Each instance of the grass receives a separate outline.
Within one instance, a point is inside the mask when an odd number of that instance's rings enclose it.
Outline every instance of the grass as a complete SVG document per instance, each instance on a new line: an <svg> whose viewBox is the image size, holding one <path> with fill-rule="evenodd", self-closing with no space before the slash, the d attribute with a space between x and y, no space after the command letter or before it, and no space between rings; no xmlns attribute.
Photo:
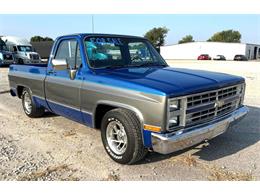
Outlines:
<svg viewBox="0 0 260 195"><path fill-rule="evenodd" d="M103 181L120 181L120 179L119 174L117 174L113 171L109 173L107 177L108 178L103 179Z"/></svg>
<svg viewBox="0 0 260 195"><path fill-rule="evenodd" d="M175 162L179 162L188 166L192 167L196 167L202 170L207 172L209 176L208 175L208 180L213 181L250 181L254 180L254 176L253 178L252 173L240 172L227 170L223 168L218 167L214 165L207 164L203 162L198 160L193 156L189 154L190 155L183 155L176 157L172 159Z"/></svg>
<svg viewBox="0 0 260 195"><path fill-rule="evenodd" d="M76 135L76 131L75 130L71 130L69 131L65 131L63 134L63 136L67 137Z"/></svg>
<svg viewBox="0 0 260 195"><path fill-rule="evenodd" d="M250 181L254 180L254 179L251 173L247 173L239 172L230 171L218 168L219 167L210 167L209 171L210 175L208 178L209 180L214 181Z"/></svg>

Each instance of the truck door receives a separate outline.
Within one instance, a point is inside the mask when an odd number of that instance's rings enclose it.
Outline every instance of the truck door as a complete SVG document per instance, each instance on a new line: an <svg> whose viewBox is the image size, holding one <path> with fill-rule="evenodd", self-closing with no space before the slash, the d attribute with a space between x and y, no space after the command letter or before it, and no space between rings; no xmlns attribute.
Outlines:
<svg viewBox="0 0 260 195"><path fill-rule="evenodd" d="M52 111L57 114L71 119L79 122L83 121L80 109L80 90L82 82L81 71L80 71L82 63L80 52L79 44L76 39L64 39L59 42L55 52L54 53L54 57L51 59L66 59L69 67L77 69L76 78L73 80L70 79L69 72L68 70L54 70L52 64L49 64L47 71L47 75L45 83L45 89L46 99L49 106ZM52 63L50 59L50 63Z"/></svg>

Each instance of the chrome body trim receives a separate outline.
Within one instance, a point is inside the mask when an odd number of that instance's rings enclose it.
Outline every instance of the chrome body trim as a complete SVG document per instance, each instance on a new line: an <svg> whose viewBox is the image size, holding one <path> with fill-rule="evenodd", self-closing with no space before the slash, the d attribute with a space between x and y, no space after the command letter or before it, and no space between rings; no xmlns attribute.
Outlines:
<svg viewBox="0 0 260 195"><path fill-rule="evenodd" d="M248 107L242 106L228 115L219 119L203 125L202 126L185 129L172 133L162 134L152 133L152 146L154 151L163 154L168 154L197 144L203 141L211 139L227 131L229 125L245 116L249 111Z"/></svg>

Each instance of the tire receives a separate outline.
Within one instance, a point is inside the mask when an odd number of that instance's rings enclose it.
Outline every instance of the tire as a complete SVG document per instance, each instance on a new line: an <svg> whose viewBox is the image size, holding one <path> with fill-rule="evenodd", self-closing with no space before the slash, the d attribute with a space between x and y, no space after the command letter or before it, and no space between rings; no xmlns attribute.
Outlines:
<svg viewBox="0 0 260 195"><path fill-rule="evenodd" d="M118 163L123 164L132 164L144 158L147 153L147 149L144 147L142 138L141 129L140 123L137 117L134 113L130 111L125 109L118 108L107 112L102 120L101 129L101 135L103 144L105 149L107 153L112 159ZM121 153L117 146L120 145L119 148L121 147ZM112 140L116 140L118 142L110 141ZM117 130L118 134L115 133ZM120 140L121 144L118 140Z"/></svg>
<svg viewBox="0 0 260 195"><path fill-rule="evenodd" d="M28 88L24 88L22 94L21 98L22 100L23 109L25 113L28 117L35 118L40 117L44 115L45 111L44 107L37 107L35 103L32 99L31 93L29 89Z"/></svg>

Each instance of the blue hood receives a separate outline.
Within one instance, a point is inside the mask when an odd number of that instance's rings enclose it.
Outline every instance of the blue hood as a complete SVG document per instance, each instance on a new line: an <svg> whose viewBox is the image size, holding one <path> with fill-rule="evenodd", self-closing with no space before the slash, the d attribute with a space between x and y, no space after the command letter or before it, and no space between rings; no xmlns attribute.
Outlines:
<svg viewBox="0 0 260 195"><path fill-rule="evenodd" d="M165 67L166 68L158 67L146 67L142 68L132 68L110 69L105 71L102 75L116 80L121 81L128 82L140 86L149 88L160 91L168 95L173 96L177 96L200 92L208 90L211 90L244 82L244 78L227 74L221 73L198 70L185 69Z"/></svg>

